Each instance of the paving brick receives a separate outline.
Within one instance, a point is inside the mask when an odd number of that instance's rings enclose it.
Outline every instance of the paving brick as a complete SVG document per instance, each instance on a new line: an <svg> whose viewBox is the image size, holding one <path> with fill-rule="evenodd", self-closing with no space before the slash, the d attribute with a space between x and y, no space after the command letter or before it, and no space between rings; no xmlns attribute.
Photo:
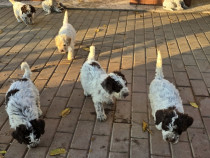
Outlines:
<svg viewBox="0 0 210 158"><path fill-rule="evenodd" d="M147 112L147 94L145 93L132 93L132 112Z"/></svg>
<svg viewBox="0 0 210 158"><path fill-rule="evenodd" d="M193 154L194 157L207 158L209 157L210 153L210 147L208 137L206 131L203 129L199 129L189 128L188 130L190 143L191 143Z"/></svg>
<svg viewBox="0 0 210 158"><path fill-rule="evenodd" d="M50 156L49 153L51 150L59 148L63 148L67 150L69 149L67 148L69 148L72 137L72 134L66 133L61 133L57 132L54 137L52 144L50 146L49 151L46 157L53 157L55 156ZM60 156L64 157L68 154L67 153L65 154L61 154Z"/></svg>
<svg viewBox="0 0 210 158"><path fill-rule="evenodd" d="M100 135L111 135L112 129L113 119L114 113L113 111L109 111L111 112L107 112L109 113L105 115L107 115L107 120L104 122L102 122L96 121L94 129L93 134Z"/></svg>
<svg viewBox="0 0 210 158"><path fill-rule="evenodd" d="M129 158L129 154L127 153L120 153L110 152L109 154L109 158Z"/></svg>
<svg viewBox="0 0 210 158"><path fill-rule="evenodd" d="M186 72L174 72L175 79L176 81L176 85L179 86L190 86L190 83L188 78Z"/></svg>
<svg viewBox="0 0 210 158"><path fill-rule="evenodd" d="M47 82L47 80L41 80L37 79L37 81L36 79L34 83L35 85L39 91L40 92L43 90Z"/></svg>
<svg viewBox="0 0 210 158"><path fill-rule="evenodd" d="M69 102L68 103L68 107L74 107L81 108L83 104L85 96L84 98L84 94L83 89L74 89L70 98Z"/></svg>
<svg viewBox="0 0 210 158"><path fill-rule="evenodd" d="M198 64L198 66L200 70L200 72L210 72L210 65L208 61L209 60L196 60Z"/></svg>
<svg viewBox="0 0 210 158"><path fill-rule="evenodd" d="M146 92L146 78L144 77L133 77L133 92Z"/></svg>
<svg viewBox="0 0 210 158"><path fill-rule="evenodd" d="M43 107L44 106L49 106L52 101L54 96L55 96L57 89L57 87L53 88L44 88L44 89L40 96L40 101Z"/></svg>
<svg viewBox="0 0 210 158"><path fill-rule="evenodd" d="M208 138L210 138L210 118L203 118L204 123L207 134L208 134Z"/></svg>
<svg viewBox="0 0 210 158"><path fill-rule="evenodd" d="M108 150L109 140L109 136L101 136L93 135L91 139L91 143L89 151L88 158L106 158L107 156Z"/></svg>
<svg viewBox="0 0 210 158"><path fill-rule="evenodd" d="M153 135L151 135L150 139L150 143L151 147L150 145L151 154L165 156L169 156L171 155L170 150L169 143L165 142L162 137L162 132L157 130L155 126L151 126L151 130L153 131Z"/></svg>
<svg viewBox="0 0 210 158"><path fill-rule="evenodd" d="M149 143L148 139L136 139L132 138L131 141L130 157L133 158L139 158L139 156L146 158L149 158L150 153L149 152Z"/></svg>
<svg viewBox="0 0 210 158"><path fill-rule="evenodd" d="M184 157L183 156L183 155L187 158L191 158L192 156L190 145L188 142L179 142L179 143L172 145L172 153L173 157L180 158Z"/></svg>
<svg viewBox="0 0 210 158"><path fill-rule="evenodd" d="M70 148L69 153L67 157L68 158L86 158L87 156L86 157L87 153L87 152L88 151L84 150L71 149Z"/></svg>
<svg viewBox="0 0 210 158"><path fill-rule="evenodd" d="M205 84L203 81L204 80L191 80L190 83L191 81L193 91L196 96L209 96L209 94Z"/></svg>
<svg viewBox="0 0 210 158"><path fill-rule="evenodd" d="M13 139L11 133L12 135L12 133L14 130L10 128L9 122L7 119L7 121L2 128L0 132L0 137L1 143L4 143L9 144L12 140Z"/></svg>
<svg viewBox="0 0 210 158"><path fill-rule="evenodd" d="M92 98L90 97L86 97L83 108L82 109L79 120L91 121L95 121L96 117L96 111L95 113L94 103L92 102Z"/></svg>
<svg viewBox="0 0 210 158"><path fill-rule="evenodd" d="M3 124L4 124L8 117L7 113L5 109L5 106L3 105L1 106L0 107L0 119L1 117L0 122L0 126L1 128Z"/></svg>
<svg viewBox="0 0 210 158"><path fill-rule="evenodd" d="M26 154L25 158L44 158L47 153L48 149L47 147L41 147L37 146L36 148L30 148Z"/></svg>
<svg viewBox="0 0 210 158"><path fill-rule="evenodd" d="M210 99L209 97L199 97L201 98L197 98L195 99L199 102L198 103L201 114L201 116L204 116L209 117L210 111L209 103Z"/></svg>
<svg viewBox="0 0 210 158"><path fill-rule="evenodd" d="M201 117L198 109L191 106L184 106L185 113L191 116L192 118L193 116L194 121L192 125L191 126L191 127L202 128L203 128L202 118Z"/></svg>
<svg viewBox="0 0 210 158"><path fill-rule="evenodd" d="M202 79L201 73L200 72L197 66L186 66L187 74L188 72L189 79Z"/></svg>
<svg viewBox="0 0 210 158"><path fill-rule="evenodd" d="M130 126L129 124L115 123L113 125L113 131L111 140L111 144L110 151L121 152L128 152L129 150L129 136ZM120 132L120 136L119 134Z"/></svg>
<svg viewBox="0 0 210 158"><path fill-rule="evenodd" d="M123 101L117 101L116 106L115 118L114 121L120 123L130 123L130 119L131 107L131 102Z"/></svg>
<svg viewBox="0 0 210 158"><path fill-rule="evenodd" d="M6 158L10 158L14 157L21 158L23 157L27 148L28 147L24 144L20 144L16 141L13 141L13 142L7 151L7 153L5 155Z"/></svg>
<svg viewBox="0 0 210 158"><path fill-rule="evenodd" d="M65 117L62 118L58 127L57 131L64 132L66 132L73 133L75 129L77 124L77 120L79 116L80 112L80 109L72 108L71 109L71 110L70 114Z"/></svg>
<svg viewBox="0 0 210 158"><path fill-rule="evenodd" d="M132 113L132 120L131 133L131 137L134 138L148 138L148 132L143 132L142 128L142 124L143 120L147 122L148 122L147 115L146 113Z"/></svg>
<svg viewBox="0 0 210 158"><path fill-rule="evenodd" d="M195 102L194 95L193 97L192 89L188 87L178 87L178 88L180 95L180 96L182 100L183 104L189 104L191 102Z"/></svg>
<svg viewBox="0 0 210 158"><path fill-rule="evenodd" d="M51 105L48 110L46 116L48 118L60 118L60 115L61 111L65 109L68 99L69 98L58 97L54 97L54 98Z"/></svg>
<svg viewBox="0 0 210 158"><path fill-rule="evenodd" d="M71 94L73 90L75 83L76 82L70 81L63 81L60 87L59 88L57 93L56 96L65 97L70 97Z"/></svg>
<svg viewBox="0 0 210 158"><path fill-rule="evenodd" d="M43 146L45 147L50 146L51 143L53 138L56 131L57 125L58 127L59 119L44 119L45 121L45 131L44 135L41 136L41 140L39 146Z"/></svg>
<svg viewBox="0 0 210 158"><path fill-rule="evenodd" d="M204 79L204 81L207 87L210 87L210 73L202 73L202 75Z"/></svg>
<svg viewBox="0 0 210 158"><path fill-rule="evenodd" d="M93 122L87 121L79 121L73 137L72 143L71 144L71 148L78 149L88 149L90 140L91 138L92 131L94 124Z"/></svg>
<svg viewBox="0 0 210 158"><path fill-rule="evenodd" d="M185 68L182 60L172 59L171 61L173 69L173 71L185 71Z"/></svg>

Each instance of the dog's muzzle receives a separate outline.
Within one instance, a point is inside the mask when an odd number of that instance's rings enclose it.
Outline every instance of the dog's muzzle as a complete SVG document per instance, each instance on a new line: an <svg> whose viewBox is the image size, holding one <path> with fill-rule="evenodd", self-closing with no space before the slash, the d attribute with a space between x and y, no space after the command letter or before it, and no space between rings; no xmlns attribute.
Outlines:
<svg viewBox="0 0 210 158"><path fill-rule="evenodd" d="M123 97L126 98L129 94L129 92L125 92L124 94L123 92Z"/></svg>

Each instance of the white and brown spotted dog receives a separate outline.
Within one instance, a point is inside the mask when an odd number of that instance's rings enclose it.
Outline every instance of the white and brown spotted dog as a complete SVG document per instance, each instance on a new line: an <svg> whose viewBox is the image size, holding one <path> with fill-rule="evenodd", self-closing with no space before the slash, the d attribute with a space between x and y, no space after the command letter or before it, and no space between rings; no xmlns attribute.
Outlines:
<svg viewBox="0 0 210 158"><path fill-rule="evenodd" d="M187 9L188 8L185 4L184 0L164 0L163 5L163 9L170 10L170 11L179 10Z"/></svg>
<svg viewBox="0 0 210 158"><path fill-rule="evenodd" d="M45 12L47 12L46 15L50 14L51 12L55 12L60 13L65 9L67 8L61 3L56 2L56 0L46 0L42 2L42 7Z"/></svg>
<svg viewBox="0 0 210 158"><path fill-rule="evenodd" d="M55 38L55 43L59 51L59 52L64 53L68 53L67 58L69 59L67 60L72 60L74 57L74 49L76 34L76 32L73 26L69 23L68 22L68 12L66 9L63 21L63 25L60 29L58 34Z"/></svg>
<svg viewBox="0 0 210 158"><path fill-rule="evenodd" d="M40 108L40 101L39 92L38 90L33 83L30 78L31 74L31 71L28 64L24 61L21 65L21 69L25 71L25 72L22 78L12 83L6 94L5 100L6 104L6 110L9 117L9 122L12 129L15 129L12 133L13 138L17 140L18 142L22 144L22 143L27 144L28 147L35 147L39 144L41 135L44 134L45 123L43 119L38 118L42 115L42 112Z"/></svg>
<svg viewBox="0 0 210 158"><path fill-rule="evenodd" d="M184 111L181 98L180 98L178 90L176 89L174 85L164 78L162 70L162 60L160 52L158 51L157 63L156 68L156 74L155 78L151 83L149 89L149 97L151 105L152 113L153 116L155 121L156 127L158 130L162 130L162 135L164 140L169 142L172 143L176 143L179 141L179 137L183 131L186 131L188 127L192 125L193 121L193 118L184 113Z"/></svg>
<svg viewBox="0 0 210 158"><path fill-rule="evenodd" d="M13 0L8 0L13 4L13 8L14 14L18 22L22 22L23 21L26 25L31 24L33 24L34 15L36 11L34 7L32 5L23 3L21 2L17 2Z"/></svg>
<svg viewBox="0 0 210 158"><path fill-rule="evenodd" d="M84 90L84 95L87 96L91 95L92 99L94 103L95 110L97 115L97 119L100 121L105 121L107 117L104 111L103 104L104 103L110 104L113 103L113 97L119 99L127 97L129 95L129 91L127 86L127 82L124 75L121 72L117 71L107 74L101 67L99 63L95 60L95 48L96 47L92 46L90 48L90 52L87 60L83 65L81 69L81 83Z"/></svg>

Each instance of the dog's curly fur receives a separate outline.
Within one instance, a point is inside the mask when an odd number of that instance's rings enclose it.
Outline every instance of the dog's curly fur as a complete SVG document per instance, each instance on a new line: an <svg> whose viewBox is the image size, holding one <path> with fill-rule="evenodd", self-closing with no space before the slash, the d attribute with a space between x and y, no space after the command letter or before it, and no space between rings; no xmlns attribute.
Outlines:
<svg viewBox="0 0 210 158"><path fill-rule="evenodd" d="M13 8L14 14L18 22L22 22L23 21L26 25L31 24L33 24L34 15L36 11L34 7L32 5L23 3L21 2L17 2L13 0L8 0L13 4Z"/></svg>
<svg viewBox="0 0 210 158"><path fill-rule="evenodd" d="M163 8L167 10L173 11L176 10L181 10L189 8L185 5L184 0L164 0L163 4Z"/></svg>
<svg viewBox="0 0 210 158"><path fill-rule="evenodd" d="M6 101L6 110L9 117L9 121L11 128L15 129L15 130L12 134L13 138L17 139L17 140L20 144L24 143L28 145L28 147L35 147L39 143L41 134L44 134L44 130L45 124L44 120L38 118L42 114L42 112L40 108L40 99L38 90L30 79L31 71L27 63L23 62L21 65L21 69L26 71L24 72L23 78L16 81L12 83L7 93L6 94L5 103Z"/></svg>
<svg viewBox="0 0 210 158"><path fill-rule="evenodd" d="M74 28L71 24L68 23L68 13L66 9L63 21L63 25L60 29L58 34L55 39L55 42L57 47L59 51L59 52L64 53L68 53L68 60L72 60L74 57L74 49L76 34L76 32Z"/></svg>
<svg viewBox="0 0 210 158"><path fill-rule="evenodd" d="M176 89L174 85L167 80L165 80L163 75L162 68L162 60L160 52L158 51L157 63L156 68L156 74L155 78L151 83L149 89L149 97L151 105L152 110L152 114L154 118L157 130L162 130L162 135L164 140L172 143L176 143L179 141L179 137L183 131L187 130L187 129L193 122L193 118L184 113L184 111L181 98L180 98L178 90Z"/></svg>
<svg viewBox="0 0 210 158"><path fill-rule="evenodd" d="M87 96L91 95L94 103L95 111L96 109L97 119L100 121L105 121L107 117L106 116L104 112L103 103L112 104L113 102L113 97L120 98L118 99L123 98L129 95L129 91L127 87L127 82L124 75L120 72L115 71L115 72L108 74L101 68L100 64L96 61L95 60L95 48L96 47L92 46L90 48L90 52L87 60L83 65L81 69L81 83L84 90L84 95Z"/></svg>
<svg viewBox="0 0 210 158"><path fill-rule="evenodd" d="M58 3L54 0L46 0L42 2L42 7L45 12L47 12L46 15L50 14L52 11L59 13L60 13L66 8L61 4L63 3Z"/></svg>

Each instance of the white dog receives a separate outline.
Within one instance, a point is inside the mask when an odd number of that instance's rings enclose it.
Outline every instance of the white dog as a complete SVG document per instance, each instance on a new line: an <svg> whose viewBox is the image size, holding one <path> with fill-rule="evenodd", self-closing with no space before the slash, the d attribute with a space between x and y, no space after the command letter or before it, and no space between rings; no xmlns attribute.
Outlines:
<svg viewBox="0 0 210 158"><path fill-rule="evenodd" d="M43 119L39 119L39 117L42 113L41 109L40 108L40 102L39 93L37 89L30 79L31 71L27 63L23 62L21 65L21 69L26 71L24 72L23 78L18 80L18 81L13 82L8 91L6 94L5 103L6 101L6 110L9 117L9 121L11 128L15 129L15 130L12 134L13 138L17 139L18 142L22 144L22 143L27 144L29 148L37 146L40 140L40 136L45 133L44 132L45 123Z"/></svg>
<svg viewBox="0 0 210 158"><path fill-rule="evenodd" d="M66 8L61 4L63 3L58 3L54 0L46 0L42 2L42 7L45 12L47 12L46 15L50 14L52 11L59 13L60 13Z"/></svg>
<svg viewBox="0 0 210 158"><path fill-rule="evenodd" d="M156 68L156 74L155 78L151 83L149 89L149 97L151 105L152 110L152 114L154 118L157 130L162 130L162 135L164 140L172 143L176 143L179 141L179 137L183 131L186 131L189 126L193 123L193 118L184 113L184 111L181 98L180 98L178 90L176 89L174 85L167 80L165 80L163 75L162 68L162 60L160 52L158 51L157 63Z"/></svg>
<svg viewBox="0 0 210 158"><path fill-rule="evenodd" d="M181 10L189 8L185 5L184 0L164 0L163 4L163 8L167 10L171 10L172 11L177 10Z"/></svg>
<svg viewBox="0 0 210 158"><path fill-rule="evenodd" d="M55 42L58 49L61 53L68 53L68 60L72 60L74 57L74 49L76 34L76 32L74 28L71 24L68 23L68 13L66 9L63 21L63 25L60 29L58 34L55 39Z"/></svg>
<svg viewBox="0 0 210 158"><path fill-rule="evenodd" d="M18 22L22 22L23 21L26 25L31 24L33 24L34 15L36 11L34 7L31 5L20 2L17 2L13 0L8 0L13 4L13 8L14 14Z"/></svg>
<svg viewBox="0 0 210 158"><path fill-rule="evenodd" d="M95 60L95 48L96 47L92 46L90 48L90 52L87 60L83 65L81 69L81 83L84 90L84 95L86 96L91 95L94 103L95 111L96 109L97 118L100 122L106 120L106 116L104 112L103 103L105 103L109 104L113 103L113 97L120 98L124 98L129 95L129 91L127 87L127 82L124 75L117 71L113 72L114 73L106 74L106 73L101 67L99 63Z"/></svg>

